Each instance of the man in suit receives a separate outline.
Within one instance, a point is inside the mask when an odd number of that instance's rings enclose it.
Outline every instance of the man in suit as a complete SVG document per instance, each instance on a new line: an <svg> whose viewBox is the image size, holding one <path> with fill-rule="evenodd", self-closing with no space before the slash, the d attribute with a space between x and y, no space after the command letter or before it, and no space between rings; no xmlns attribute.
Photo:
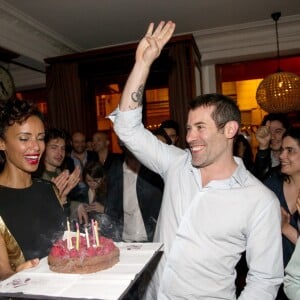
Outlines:
<svg viewBox="0 0 300 300"><path fill-rule="evenodd" d="M124 155L114 159L106 175L107 179L107 190L104 213L99 217L101 225L101 230L103 234L117 241L121 240L128 242L147 242L152 241L158 216L160 209L164 184L162 178L158 175L144 166L134 157L132 153L122 146ZM88 223L88 214L83 204L77 208L78 218L80 223Z"/></svg>

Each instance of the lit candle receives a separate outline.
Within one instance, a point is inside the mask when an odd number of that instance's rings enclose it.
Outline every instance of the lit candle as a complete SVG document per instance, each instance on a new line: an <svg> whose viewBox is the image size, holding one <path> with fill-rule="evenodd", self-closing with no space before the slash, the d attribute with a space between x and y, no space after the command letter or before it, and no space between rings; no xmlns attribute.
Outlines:
<svg viewBox="0 0 300 300"><path fill-rule="evenodd" d="M96 246L99 247L99 243L98 228L98 223L96 219L94 222L94 229L96 242Z"/></svg>
<svg viewBox="0 0 300 300"><path fill-rule="evenodd" d="M79 237L80 239L79 225L77 221L76 224L76 250L79 250Z"/></svg>
<svg viewBox="0 0 300 300"><path fill-rule="evenodd" d="M85 227L85 233L87 248L89 248L90 247L89 236L87 227Z"/></svg>

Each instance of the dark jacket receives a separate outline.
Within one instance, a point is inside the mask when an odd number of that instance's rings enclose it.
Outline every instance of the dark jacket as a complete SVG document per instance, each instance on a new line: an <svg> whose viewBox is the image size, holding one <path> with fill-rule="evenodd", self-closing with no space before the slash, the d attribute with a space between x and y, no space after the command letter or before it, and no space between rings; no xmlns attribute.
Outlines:
<svg viewBox="0 0 300 300"><path fill-rule="evenodd" d="M298 224L299 216L298 211L296 211L292 214L289 209L287 202L285 198L283 187L284 181L284 176L280 171L278 167L277 170L275 169L271 172L269 177L264 181L264 184L275 193L278 198L280 202L281 207L283 207L290 215L290 225L296 229L298 230ZM295 244L293 243L287 238L283 235L282 234L283 254L284 268L287 265L293 253L295 248Z"/></svg>
<svg viewBox="0 0 300 300"><path fill-rule="evenodd" d="M162 178L157 174L146 168L145 166L141 165L137 179L136 188L138 201L148 237L148 241L152 241L155 229L157 219L159 214L162 198L164 184ZM123 232L124 215L123 204L123 159L119 159L114 161L109 170L107 177L107 187L108 192L107 197L105 211L111 218L119 223L121 228L121 232Z"/></svg>
<svg viewBox="0 0 300 300"><path fill-rule="evenodd" d="M262 181L263 181L268 177L269 177L272 167L271 154L271 149L269 148L265 150L260 150L258 149L256 154L254 166L254 175L259 179Z"/></svg>

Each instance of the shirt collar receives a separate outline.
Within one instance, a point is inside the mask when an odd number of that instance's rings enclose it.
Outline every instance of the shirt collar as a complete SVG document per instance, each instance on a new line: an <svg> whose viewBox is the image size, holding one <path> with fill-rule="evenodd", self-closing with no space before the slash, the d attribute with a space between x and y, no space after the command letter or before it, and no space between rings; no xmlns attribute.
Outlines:
<svg viewBox="0 0 300 300"><path fill-rule="evenodd" d="M209 183L206 187L217 186L224 187L224 186L228 187L237 186L235 185L245 186L245 179L248 175L247 176L248 172L243 163L242 159L238 157L234 157L235 162L237 163L237 167L231 177L225 180L214 180ZM192 166L191 161L191 155L189 155L189 167L191 172L199 179L199 184L201 181L201 172L198 171L200 170Z"/></svg>
<svg viewBox="0 0 300 300"><path fill-rule="evenodd" d="M244 186L245 184L245 178L248 177L248 172L241 158L237 157L234 157L235 162L239 165L238 166L232 176L232 177L239 185Z"/></svg>

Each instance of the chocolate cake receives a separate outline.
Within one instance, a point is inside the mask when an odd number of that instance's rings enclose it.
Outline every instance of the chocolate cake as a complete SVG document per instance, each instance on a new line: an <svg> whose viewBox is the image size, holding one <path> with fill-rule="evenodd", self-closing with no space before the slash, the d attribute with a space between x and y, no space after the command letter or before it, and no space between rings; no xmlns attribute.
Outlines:
<svg viewBox="0 0 300 300"><path fill-rule="evenodd" d="M78 249L76 249L76 238L72 237L72 245L75 246L68 250L67 244L67 240L60 240L56 242L51 249L48 258L49 267L53 272L64 273L71 273L82 274L91 273L110 268L119 261L119 248L117 248L112 240L101 236L99 239L99 246L95 245L92 240L89 240L89 248L85 237L79 236Z"/></svg>

